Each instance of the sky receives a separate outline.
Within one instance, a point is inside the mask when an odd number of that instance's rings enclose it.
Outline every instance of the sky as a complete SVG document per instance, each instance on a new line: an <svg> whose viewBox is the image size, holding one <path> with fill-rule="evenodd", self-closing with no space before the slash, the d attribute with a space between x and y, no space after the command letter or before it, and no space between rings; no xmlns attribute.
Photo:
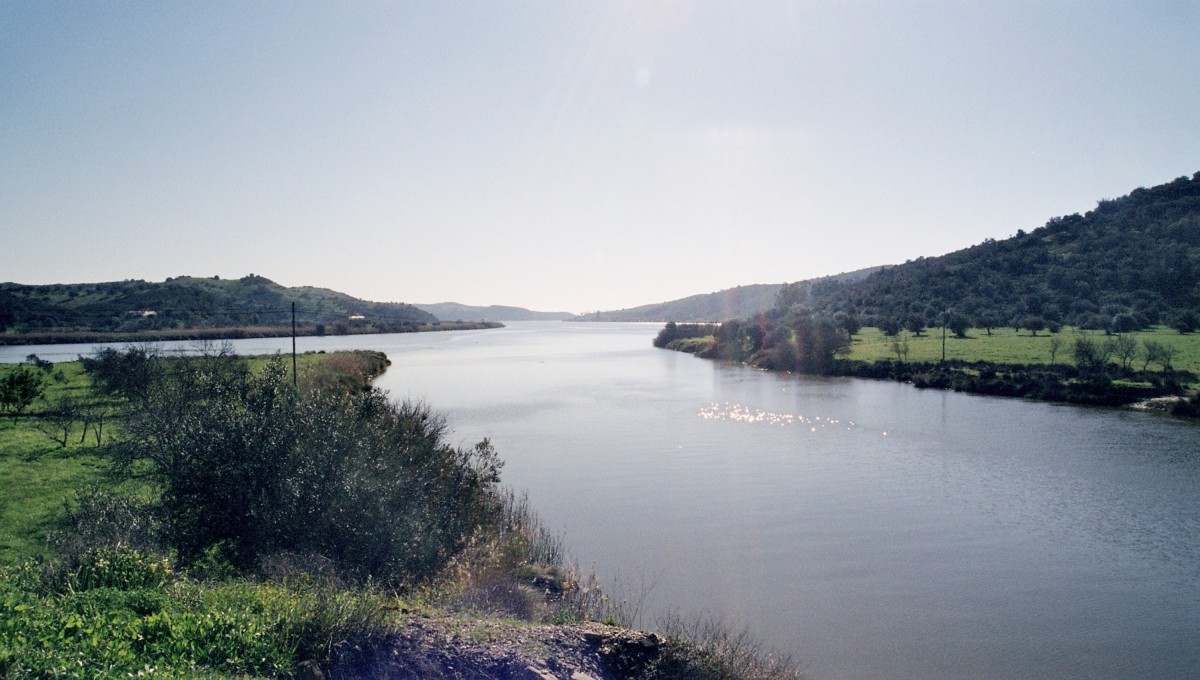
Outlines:
<svg viewBox="0 0 1200 680"><path fill-rule="evenodd" d="M1200 2L983 0L563 2L559 0L389 2L0 0L0 281L36 284L259 274L287 286L318 285L379 302L498 304L580 313L650 304L746 284L794 281L941 254L1095 207L1097 201L1200 172Z"/></svg>

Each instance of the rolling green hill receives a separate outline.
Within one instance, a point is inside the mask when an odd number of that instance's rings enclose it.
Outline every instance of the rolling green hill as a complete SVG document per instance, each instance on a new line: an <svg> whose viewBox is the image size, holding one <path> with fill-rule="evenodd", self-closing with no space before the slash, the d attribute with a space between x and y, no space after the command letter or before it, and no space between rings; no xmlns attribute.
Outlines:
<svg viewBox="0 0 1200 680"><path fill-rule="evenodd" d="M814 312L856 314L864 325L924 323L932 327L944 311L963 316L970 324L981 327L1010 326L1033 327L1025 324L1067 325L1090 329L1125 331L1163 323L1188 332L1200 325L1200 177L1199 173L1150 188L1138 188L1122 198L1101 200L1095 209L1084 213L1052 218L1042 227L999 241L990 239L966 249L885 268L858 282L830 281L811 283L802 302Z"/></svg>
<svg viewBox="0 0 1200 680"><path fill-rule="evenodd" d="M776 297L783 283L775 284L759 284L740 286L712 293L695 295L677 300L612 311L597 312L579 316L576 320L589 321L651 322L655 321L708 322L744 317L768 310L774 306ZM877 271L879 267L866 269L817 279L803 283L810 284L825 281L857 281Z"/></svg>
<svg viewBox="0 0 1200 680"><path fill-rule="evenodd" d="M451 302L429 304L417 303L415 306L443 320L450 321L523 321L546 320L564 320L572 317L572 313L562 312L540 312L518 307L494 305L486 306L474 306Z"/></svg>
<svg viewBox="0 0 1200 680"><path fill-rule="evenodd" d="M800 304L812 312L832 317L839 313L856 317L861 325L885 327L932 327L946 314L962 318L966 324L981 327L1075 326L1086 329L1126 331L1164 324L1186 332L1200 328L1200 173L1151 188L1138 188L1122 198L1100 200L1096 208L1086 213L1052 218L1044 226L1003 240L990 240L949 254L789 284L788 304ZM771 310L784 283L739 287L662 303L585 315L580 320L705 322L742 319Z"/></svg>
<svg viewBox="0 0 1200 680"><path fill-rule="evenodd" d="M183 276L156 283L139 280L83 284L26 285L0 282L0 330L6 334L88 332L130 333L182 329L291 326L293 303L298 323L309 328L328 326L330 332L345 330L341 326L372 325L377 331L405 324L435 323L438 318L409 304L370 302L328 289L309 287L288 288L253 274L234 280Z"/></svg>

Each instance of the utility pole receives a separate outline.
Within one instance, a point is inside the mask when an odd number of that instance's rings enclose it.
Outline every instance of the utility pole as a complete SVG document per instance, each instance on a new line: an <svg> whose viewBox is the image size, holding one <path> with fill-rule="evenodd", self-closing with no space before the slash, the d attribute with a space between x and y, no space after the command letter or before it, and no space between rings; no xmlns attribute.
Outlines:
<svg viewBox="0 0 1200 680"><path fill-rule="evenodd" d="M294 388L298 388L297 366L296 347L296 327L295 302L291 303L292 346L293 380Z"/></svg>
<svg viewBox="0 0 1200 680"><path fill-rule="evenodd" d="M941 363L944 363L946 359L946 326L948 319L948 311L944 311L942 317L942 344Z"/></svg>

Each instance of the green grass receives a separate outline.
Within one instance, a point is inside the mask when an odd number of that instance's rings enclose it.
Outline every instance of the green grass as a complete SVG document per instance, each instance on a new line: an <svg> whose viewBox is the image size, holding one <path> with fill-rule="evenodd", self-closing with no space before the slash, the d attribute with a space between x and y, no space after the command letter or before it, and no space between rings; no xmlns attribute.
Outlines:
<svg viewBox="0 0 1200 680"><path fill-rule="evenodd" d="M1068 327L1055 334L1043 331L1032 337L1028 331L1015 332L1012 328L994 328L990 336L982 329L971 329L963 340L948 333L945 342L946 358L970 361L986 361L1001 364L1027 364L1050 363L1052 338L1057 337L1061 343L1055 359L1055 363L1073 363L1074 340L1078 332L1102 342L1107 338L1102 331L1081 331ZM1152 340L1175 348L1177 352L1172 365L1177 369L1200 374L1200 334L1182 335L1175 331L1164 327L1156 327L1152 330L1132 333L1139 341ZM891 339L875 328L864 328L854 338L848 358L865 361L896 358ZM929 329L919 338L905 332L909 346L908 361L939 361L942 357L942 337L940 329ZM1133 364L1140 369L1142 360L1138 359Z"/></svg>
<svg viewBox="0 0 1200 680"><path fill-rule="evenodd" d="M216 678L243 677L292 677L305 661L325 661L337 652L332 646L347 639L359 643L383 639L395 626L391 612L401 610L402 601L371 588L353 588L312 581L261 583L235 579L216 582L200 582L171 573L163 560L127 550L101 552L79 569L94 577L84 584L75 573L49 574L30 563L0 570L0 677L118 678L152 676Z"/></svg>
<svg viewBox="0 0 1200 680"><path fill-rule="evenodd" d="M88 382L79 361L58 363L46 377L44 396L33 404L28 414L18 417L8 415L0 416L0 488L5 489L0 499L0 563L10 563L17 559L44 552L46 533L59 527L65 517L64 502L77 490L89 485L105 483L105 462L98 456L90 434L87 443L79 444L80 429L77 425L68 445L65 449L39 429L38 415L59 396L82 396L87 390ZM0 376L17 369L17 365L0 365ZM53 376L59 372L63 377L57 380Z"/></svg>

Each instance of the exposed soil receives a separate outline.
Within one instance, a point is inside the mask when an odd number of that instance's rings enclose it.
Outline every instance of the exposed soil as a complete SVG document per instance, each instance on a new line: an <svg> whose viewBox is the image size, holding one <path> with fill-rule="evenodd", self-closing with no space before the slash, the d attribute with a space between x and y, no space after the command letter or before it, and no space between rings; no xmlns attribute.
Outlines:
<svg viewBox="0 0 1200 680"><path fill-rule="evenodd" d="M595 623L568 625L532 624L507 620L414 616L404 627L388 639L367 646L342 649L332 670L326 675L314 668L306 668L301 678L340 678L494 680L616 680L629 676L628 672L618 670L642 664L655 658L664 642L658 635Z"/></svg>

